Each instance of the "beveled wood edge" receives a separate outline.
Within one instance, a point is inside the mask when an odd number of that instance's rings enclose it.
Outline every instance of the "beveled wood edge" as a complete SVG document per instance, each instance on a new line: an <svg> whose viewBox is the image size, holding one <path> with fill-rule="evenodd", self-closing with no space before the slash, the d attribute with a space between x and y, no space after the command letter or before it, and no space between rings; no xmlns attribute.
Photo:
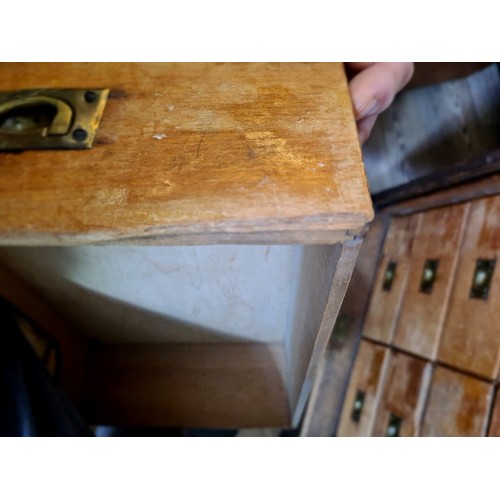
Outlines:
<svg viewBox="0 0 500 500"><path fill-rule="evenodd" d="M72 234L36 233L30 231L25 234L17 233L0 235L0 246L78 246L82 245L115 246L127 245L148 246L190 246L195 245L254 244L261 245L284 244L294 244L311 245L324 244L329 245L355 238L363 234L367 225L363 223L362 225L357 224L347 228L328 231L309 229L281 231L228 232L224 231L218 232L185 233L147 234L141 236L133 237L122 235L111 235L107 233Z"/></svg>

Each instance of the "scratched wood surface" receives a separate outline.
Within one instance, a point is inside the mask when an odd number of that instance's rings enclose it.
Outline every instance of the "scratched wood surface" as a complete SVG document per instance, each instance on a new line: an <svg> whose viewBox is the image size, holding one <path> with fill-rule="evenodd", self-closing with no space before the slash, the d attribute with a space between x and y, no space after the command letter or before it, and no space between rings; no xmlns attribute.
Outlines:
<svg viewBox="0 0 500 500"><path fill-rule="evenodd" d="M421 436L452 436L456 437L467 436L483 436L486 431L489 404L492 396L492 386L484 381L439 366L434 370L429 397L422 426Z"/></svg>
<svg viewBox="0 0 500 500"><path fill-rule="evenodd" d="M100 242L147 242L162 237L162 244L237 242L290 242L307 243L316 236L315 243L338 241L346 231L358 232L373 215L344 71L341 63L62 63L4 63L0 65L0 92L22 88L111 88L111 92L91 151L26 151L18 154L0 153L0 244L74 244Z"/></svg>
<svg viewBox="0 0 500 500"><path fill-rule="evenodd" d="M428 359L435 359L447 308L450 293L457 262L459 247L468 209L468 203L429 211L422 213L413 247L407 285L393 341L394 345ZM435 279L431 289L425 292L421 290L421 282L424 268L427 260L437 260L437 267L435 274Z"/></svg>
<svg viewBox="0 0 500 500"><path fill-rule="evenodd" d="M497 376L500 362L500 336L498 330L498 317L500 290L500 275L498 267L498 259L500 255L500 233L499 229L500 211L500 197L492 197L472 202L465 230L447 316L438 352L438 359L455 367L492 379ZM476 266L477 259L496 260L487 298L471 298L470 293Z"/></svg>

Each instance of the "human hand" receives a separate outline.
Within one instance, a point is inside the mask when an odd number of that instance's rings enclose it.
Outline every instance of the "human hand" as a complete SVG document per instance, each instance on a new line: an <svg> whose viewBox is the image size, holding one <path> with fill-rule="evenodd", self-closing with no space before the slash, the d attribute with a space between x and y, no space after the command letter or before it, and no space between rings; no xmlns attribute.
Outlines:
<svg viewBox="0 0 500 500"><path fill-rule="evenodd" d="M374 63L362 62L344 63L349 81L349 86L354 109L360 142L364 143L368 138L375 123L377 116L389 106L398 92L408 83L414 72L414 63L388 63L378 62Z"/></svg>

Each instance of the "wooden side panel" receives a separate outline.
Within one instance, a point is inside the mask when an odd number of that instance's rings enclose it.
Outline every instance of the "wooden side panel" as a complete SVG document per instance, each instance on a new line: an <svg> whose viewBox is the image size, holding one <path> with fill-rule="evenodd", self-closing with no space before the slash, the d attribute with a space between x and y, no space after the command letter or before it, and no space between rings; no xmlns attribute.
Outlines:
<svg viewBox="0 0 500 500"><path fill-rule="evenodd" d="M373 216L346 78L340 63L4 63L0 67L0 92L24 88L110 88L111 92L92 149L85 151L28 151L0 156L0 239L4 244L59 245L147 240L157 237L164 243L179 244L233 242L275 242L307 242L318 232L326 244L331 242L334 231L360 230Z"/></svg>
<svg viewBox="0 0 500 500"><path fill-rule="evenodd" d="M500 306L500 272L498 258L500 254L500 197L493 197L472 202L464 236L448 313L437 357L447 364L492 379L497 376L500 359L500 334L498 328L498 313ZM478 259L496 261L488 293L485 298L471 298L471 288L474 280L478 278L476 272Z"/></svg>
<svg viewBox="0 0 500 500"><path fill-rule="evenodd" d="M410 437L419 435L422 412L426 397L431 371L431 365L423 360L412 356L408 356L394 351L391 359L380 398L372 436L393 436Z"/></svg>
<svg viewBox="0 0 500 500"><path fill-rule="evenodd" d="M283 379L283 352L281 346L258 344L178 344L160 345L128 344L124 345L99 345L94 347L90 356L88 386L85 409L86 418L94 424L133 426L172 426L228 428L249 427L290 427L289 404Z"/></svg>
<svg viewBox="0 0 500 500"><path fill-rule="evenodd" d="M87 342L83 337L80 332L76 330L60 312L53 308L44 295L39 293L6 266L0 263L0 295L12 304L54 339L59 347L62 360L60 371L60 382L61 386L70 399L77 405L80 403L84 384L87 359Z"/></svg>
<svg viewBox="0 0 500 500"><path fill-rule="evenodd" d="M370 303L363 331L363 335L367 338L389 343L392 339L402 297L406 284L411 252L420 216L419 214L408 217L394 218L389 228L375 280ZM390 289L384 289L388 267L392 263L396 265L395 272Z"/></svg>
<svg viewBox="0 0 500 500"><path fill-rule="evenodd" d="M481 380L438 366L433 375L429 398L422 426L421 436L483 436L486 431L489 404L491 396L491 385Z"/></svg>
<svg viewBox="0 0 500 500"><path fill-rule="evenodd" d="M337 435L342 437L357 436L370 436L375 416L378 392L390 354L387 348L362 340L359 349L344 404Z"/></svg>
<svg viewBox="0 0 500 500"><path fill-rule="evenodd" d="M468 208L468 205L456 205L422 213L413 248L408 279L394 338L394 345L431 360L436 357L439 340L444 321L458 256L458 249Z"/></svg>
<svg viewBox="0 0 500 500"><path fill-rule="evenodd" d="M495 394L495 399L491 413L490 421L489 426L488 432L488 436L493 437L500 437L500 392L497 387Z"/></svg>
<svg viewBox="0 0 500 500"><path fill-rule="evenodd" d="M291 325L291 330L287 335L285 341L287 357L289 397L293 414L293 425L298 426L318 372L321 360L325 350L348 286L361 243L361 239L331 246L304 246L299 280L299 291L292 310L293 319Z"/></svg>
<svg viewBox="0 0 500 500"><path fill-rule="evenodd" d="M328 346L325 352L308 404L305 416L301 428L301 436L314 436L325 437L335 435L339 424L341 412L357 350L359 345L362 326L376 269L376 265L381 251L388 225L388 218L382 215L377 217L371 224L361 246L358 258Z"/></svg>

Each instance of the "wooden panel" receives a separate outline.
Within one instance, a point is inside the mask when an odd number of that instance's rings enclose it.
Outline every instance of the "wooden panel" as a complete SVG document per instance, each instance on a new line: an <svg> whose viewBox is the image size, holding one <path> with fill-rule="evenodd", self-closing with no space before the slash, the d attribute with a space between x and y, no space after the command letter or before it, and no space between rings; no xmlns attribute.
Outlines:
<svg viewBox="0 0 500 500"><path fill-rule="evenodd" d="M498 259L500 252L500 198L495 197L472 202L464 236L448 313L438 353L438 358L449 365L493 379L497 374L500 361L500 336L497 325L497 318L500 305L500 271L496 263L487 299L477 298L470 298L471 287L478 259Z"/></svg>
<svg viewBox="0 0 500 500"><path fill-rule="evenodd" d="M67 395L75 404L79 405L83 389L87 359L87 343L79 331L75 329L61 313L52 307L47 301L43 294L38 293L26 282L4 265L0 263L0 295L13 305L30 319L56 342L60 350L62 361L60 368L60 378L59 382Z"/></svg>
<svg viewBox="0 0 500 500"><path fill-rule="evenodd" d="M90 422L97 424L136 426L146 425L151 426L217 427L227 428L244 427L286 427L290 425L287 396L283 380L283 353L280 347L260 344L208 344L128 345L102 345L94 347L90 357L88 387L85 410L85 414Z"/></svg>
<svg viewBox="0 0 500 500"><path fill-rule="evenodd" d="M422 214L413 247L407 285L404 296L394 338L394 345L431 360L436 357L439 340L442 329L458 256L458 250L469 205L458 205L451 207L429 211ZM427 264L428 272L432 272L429 260L433 261L437 267L434 272L435 280L429 280L427 286L421 287L424 268Z"/></svg>
<svg viewBox="0 0 500 500"><path fill-rule="evenodd" d="M488 436L493 437L500 437L500 396L499 391L497 386L495 393L495 400L492 408L489 426L488 432Z"/></svg>
<svg viewBox="0 0 500 500"><path fill-rule="evenodd" d="M338 231L360 230L373 216L348 89L342 63L192 63L5 63L0 66L0 90L52 87L110 87L111 92L92 151L30 151L0 155L0 240L5 244L49 244L53 245L161 238L164 243L217 243L224 234L224 241L253 242L252 233L258 233L258 241L309 242L311 236L320 235L324 243L339 241Z"/></svg>
<svg viewBox="0 0 500 500"><path fill-rule="evenodd" d="M422 426L422 436L483 436L486 429L488 409L491 393L491 385L478 379L438 366L433 375L429 398Z"/></svg>
<svg viewBox="0 0 500 500"><path fill-rule="evenodd" d="M418 436L423 407L427 394L428 384L431 371L431 366L423 360L412 356L408 356L398 352L394 352L391 358L377 410L373 432L372 436L389 436L394 435L405 437ZM397 419L401 419L399 425L395 424Z"/></svg>
<svg viewBox="0 0 500 500"><path fill-rule="evenodd" d="M351 436L370 436L374 420L379 390L389 356L389 351L384 347L362 340L359 349L347 392L341 417L337 435L346 437ZM362 394L362 407L357 418L353 416L356 401Z"/></svg>
<svg viewBox="0 0 500 500"><path fill-rule="evenodd" d="M293 306L294 310L293 321L290 332L285 340L287 359L289 387L289 397L293 411L293 425L298 426L319 368L320 362L325 350L351 277L361 240L357 240L333 246L304 246L303 264L300 272L299 293Z"/></svg>
<svg viewBox="0 0 500 500"><path fill-rule="evenodd" d="M375 280L370 303L363 331L365 337L389 343L392 338L407 278L411 251L420 215L393 219L389 228ZM396 263L395 275L389 290L384 289L384 280L387 268L390 263Z"/></svg>
<svg viewBox="0 0 500 500"><path fill-rule="evenodd" d="M342 407L360 338L363 321L369 299L369 295L376 269L376 264L380 254L389 221L385 216L377 216L371 224L369 229L363 240L352 276L329 343L323 357L308 404L300 432L302 436L321 436L326 437L336 434Z"/></svg>

